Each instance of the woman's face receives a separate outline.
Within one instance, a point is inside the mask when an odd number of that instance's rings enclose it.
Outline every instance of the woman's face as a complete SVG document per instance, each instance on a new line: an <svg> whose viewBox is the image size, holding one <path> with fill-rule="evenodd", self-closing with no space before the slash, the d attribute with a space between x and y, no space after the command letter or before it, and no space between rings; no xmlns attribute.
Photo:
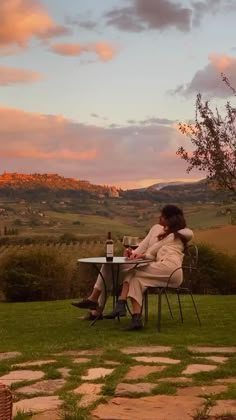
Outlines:
<svg viewBox="0 0 236 420"><path fill-rule="evenodd" d="M162 225L164 227L168 226L167 225L167 221L163 215L161 212L159 220L160 225Z"/></svg>

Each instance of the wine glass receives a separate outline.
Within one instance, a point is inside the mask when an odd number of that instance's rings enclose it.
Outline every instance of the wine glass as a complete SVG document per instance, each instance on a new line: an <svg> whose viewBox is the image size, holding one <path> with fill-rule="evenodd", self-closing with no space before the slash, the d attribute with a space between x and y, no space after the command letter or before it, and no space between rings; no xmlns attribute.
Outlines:
<svg viewBox="0 0 236 420"><path fill-rule="evenodd" d="M139 238L137 237L130 237L130 239L129 246L130 246L132 250L134 250L138 247L139 243Z"/></svg>
<svg viewBox="0 0 236 420"><path fill-rule="evenodd" d="M130 246L130 241L131 237L129 236L125 236L124 235L123 240L122 242L125 248L129 248Z"/></svg>

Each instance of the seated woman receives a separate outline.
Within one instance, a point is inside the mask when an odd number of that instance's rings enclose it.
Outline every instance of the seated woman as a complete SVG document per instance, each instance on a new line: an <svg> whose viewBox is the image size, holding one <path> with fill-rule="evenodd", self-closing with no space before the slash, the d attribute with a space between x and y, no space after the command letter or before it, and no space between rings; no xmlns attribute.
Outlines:
<svg viewBox="0 0 236 420"><path fill-rule="evenodd" d="M150 230L148 234L139 245L135 252L128 255L135 260L135 258L145 255L149 258L150 251L153 252L151 247L161 246L164 244L162 240L168 235L167 230L167 221L171 227L175 223L173 232L180 230L178 233L186 242L192 238L192 231L186 228L186 223L181 209L174 205L169 204L164 207L161 212L159 224L155 224ZM78 302L72 303L74 306L85 309L91 309L91 313L83 319L94 319L99 315L100 319L102 319L101 308L104 308L104 299L105 295L104 290L104 283L101 275L98 275L98 277L92 292L88 298ZM118 301L119 313L116 313L116 308L111 314L105 315L105 318L113 318L117 316L126 316L126 308L125 301L128 291L129 273L132 276L141 269L146 270L150 267L150 274L154 268L155 262L144 264L135 270L134 268L136 265L125 264L121 267L123 272L127 272L123 286L121 297L121 300ZM111 282L111 271L109 265L104 265L101 270L106 286ZM155 274L150 277L153 279L158 275L155 268ZM151 254L153 260L155 256ZM168 276L165 276L165 281ZM178 222L175 221L177 217ZM182 259L181 262L178 264L181 265Z"/></svg>
<svg viewBox="0 0 236 420"><path fill-rule="evenodd" d="M92 292L88 298L83 300L79 302L73 302L72 305L81 308L86 309L90 309L89 314L82 318L86 320L91 320L96 319L99 315L99 319L103 319L102 310L104 306L105 302L105 298L104 281L107 289L112 285L112 280L111 267L108 265L103 265L101 268L101 272L98 276ZM158 235L163 232L163 226L159 224L155 224L150 230L146 236L141 242L136 250L137 253L141 254L146 252L152 245L156 243L158 239ZM123 264L121 267L121 274L130 270L134 266L130 264ZM130 256L130 249L125 250L124 256ZM126 313L126 307L123 314L124 316ZM165 207L168 208L172 206L170 205Z"/></svg>
<svg viewBox="0 0 236 420"><path fill-rule="evenodd" d="M163 227L163 232L158 235L158 241L148 248L145 253L139 254L136 252L129 257L134 259L142 257L154 260L153 262L131 269L126 275L124 279L121 295L114 309L111 313L104 316L105 318L110 319L121 316L125 313L126 303L127 296L131 299L132 309L132 321L127 330L140 330L143 326L141 316L143 297L143 293L147 287L165 287L170 276L177 268L181 267L187 242L193 238L193 232L186 228L186 222L182 210L176 206L170 206L163 207L160 218L160 223ZM182 270L177 270L170 279L169 287L178 287L182 283L183 277Z"/></svg>

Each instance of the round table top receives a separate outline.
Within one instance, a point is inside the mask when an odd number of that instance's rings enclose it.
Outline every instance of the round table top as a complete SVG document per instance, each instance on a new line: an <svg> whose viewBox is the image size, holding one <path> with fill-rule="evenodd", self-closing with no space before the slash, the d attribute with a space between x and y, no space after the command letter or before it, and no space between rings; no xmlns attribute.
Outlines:
<svg viewBox="0 0 236 420"><path fill-rule="evenodd" d="M153 260L143 259L129 259L126 257L122 257L114 256L112 261L108 261L107 262L106 257L93 257L78 259L78 262L80 263L84 263L103 264L134 264L147 263L152 261Z"/></svg>

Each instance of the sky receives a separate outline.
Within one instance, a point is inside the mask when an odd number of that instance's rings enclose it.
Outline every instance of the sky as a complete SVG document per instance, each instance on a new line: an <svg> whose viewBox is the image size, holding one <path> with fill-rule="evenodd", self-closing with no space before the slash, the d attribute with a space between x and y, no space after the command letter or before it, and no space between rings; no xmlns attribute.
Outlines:
<svg viewBox="0 0 236 420"><path fill-rule="evenodd" d="M0 0L0 172L39 173L56 173L62 176L86 180L96 184L114 185L124 189L144 187L159 182L199 180L205 176L196 170L186 174L187 164L175 154L180 145L191 151L191 141L179 132L177 124L194 121L196 96L199 92L221 110L228 100L232 101L231 92L220 79L222 71L229 79L232 85L236 88L236 0L16 0Z"/></svg>

